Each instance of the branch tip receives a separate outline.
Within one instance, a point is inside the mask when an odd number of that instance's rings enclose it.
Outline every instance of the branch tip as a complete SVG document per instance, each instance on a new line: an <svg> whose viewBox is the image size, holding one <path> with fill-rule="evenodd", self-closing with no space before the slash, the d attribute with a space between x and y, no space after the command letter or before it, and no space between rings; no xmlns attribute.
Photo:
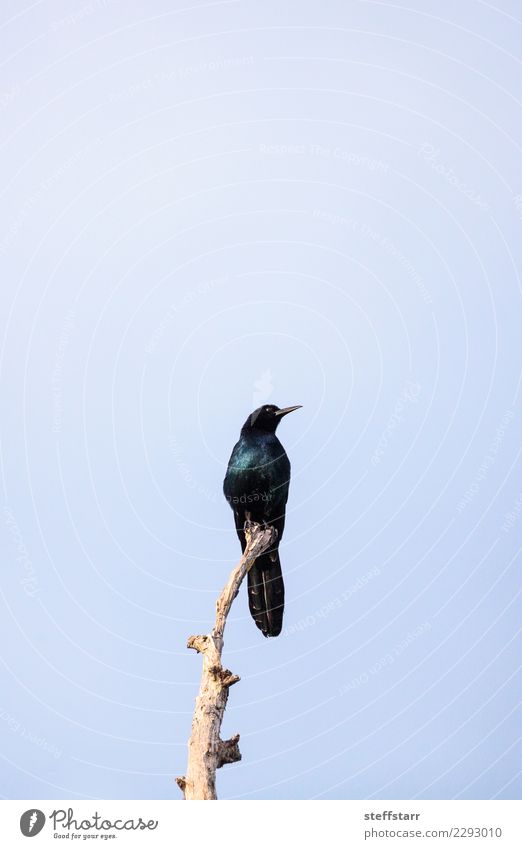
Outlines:
<svg viewBox="0 0 522 849"><path fill-rule="evenodd" d="M221 681L224 687L229 687L236 683L240 680L240 676L233 673L227 669L221 669Z"/></svg>
<svg viewBox="0 0 522 849"><path fill-rule="evenodd" d="M238 743L241 735L237 734L225 741L219 740L217 755L217 768L220 768L224 765L240 761L242 756L240 752Z"/></svg>
<svg viewBox="0 0 522 849"><path fill-rule="evenodd" d="M196 650L199 653L203 653L208 645L209 637L208 635L193 635L188 638L187 644L187 648Z"/></svg>

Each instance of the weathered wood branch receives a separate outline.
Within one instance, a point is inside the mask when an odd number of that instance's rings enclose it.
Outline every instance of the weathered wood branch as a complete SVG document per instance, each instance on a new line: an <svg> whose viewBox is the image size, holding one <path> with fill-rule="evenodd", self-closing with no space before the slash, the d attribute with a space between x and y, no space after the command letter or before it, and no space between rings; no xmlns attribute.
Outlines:
<svg viewBox="0 0 522 849"><path fill-rule="evenodd" d="M268 549L275 540L276 532L272 526L264 527L248 522L245 526L247 545L241 559L232 572L216 603L216 615L215 624L211 634L190 636L186 647L194 649L203 656L203 666L199 692L197 697L188 747L189 751L186 776L176 778L177 783L184 795L185 800L216 800L216 770L226 764L241 760L238 734L223 742L220 737L221 726L228 698L229 688L240 678L222 666L221 659L224 642L224 633L227 617L244 578L258 556Z"/></svg>

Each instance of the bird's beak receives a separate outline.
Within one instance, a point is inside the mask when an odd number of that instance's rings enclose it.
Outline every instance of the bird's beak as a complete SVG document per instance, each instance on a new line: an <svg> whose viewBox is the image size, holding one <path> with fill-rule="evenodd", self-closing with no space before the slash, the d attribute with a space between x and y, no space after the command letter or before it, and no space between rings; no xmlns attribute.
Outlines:
<svg viewBox="0 0 522 849"><path fill-rule="evenodd" d="M296 406L292 406L284 408L283 408L275 412L275 416L280 417L281 417L289 413L298 409L302 408L302 405L294 405Z"/></svg>

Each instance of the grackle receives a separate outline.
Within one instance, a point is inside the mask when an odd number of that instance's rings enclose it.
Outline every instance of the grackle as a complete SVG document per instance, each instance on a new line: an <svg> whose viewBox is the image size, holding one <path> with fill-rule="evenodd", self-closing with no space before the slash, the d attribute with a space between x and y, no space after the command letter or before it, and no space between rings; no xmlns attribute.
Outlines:
<svg viewBox="0 0 522 849"><path fill-rule="evenodd" d="M234 512L236 530L244 552L246 545L244 527L246 520L272 526L277 530L277 538L272 548L256 559L248 574L248 592L250 613L265 637L279 635L282 628L284 605L284 586L278 549L283 533L290 478L290 463L284 449L275 432L283 416L300 408L301 404L281 409L274 405L265 405L254 411L247 419L241 430L240 438L232 451L223 485L224 494Z"/></svg>

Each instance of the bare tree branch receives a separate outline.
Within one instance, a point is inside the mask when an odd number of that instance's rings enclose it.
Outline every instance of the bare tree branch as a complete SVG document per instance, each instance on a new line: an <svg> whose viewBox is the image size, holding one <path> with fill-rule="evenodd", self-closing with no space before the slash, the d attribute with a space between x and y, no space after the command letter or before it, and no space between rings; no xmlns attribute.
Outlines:
<svg viewBox="0 0 522 849"><path fill-rule="evenodd" d="M239 734L226 741L220 739L221 726L228 698L229 687L241 679L222 666L221 659L224 642L224 633L227 617L244 578L256 559L272 545L277 535L274 528L247 523L245 529L247 544L241 559L231 574L217 601L215 624L211 634L190 636L186 647L194 649L203 656L203 666L199 693L197 697L188 747L189 751L186 776L175 778L186 800L217 800L215 781L216 770L226 764L240 761L241 755L238 744Z"/></svg>

